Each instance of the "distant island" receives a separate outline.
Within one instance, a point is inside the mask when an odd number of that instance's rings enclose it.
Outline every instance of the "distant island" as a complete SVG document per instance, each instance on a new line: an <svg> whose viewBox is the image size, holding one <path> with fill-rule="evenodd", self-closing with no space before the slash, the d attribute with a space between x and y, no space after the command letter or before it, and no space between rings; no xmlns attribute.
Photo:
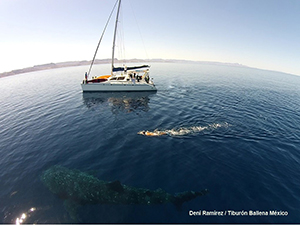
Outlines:
<svg viewBox="0 0 300 225"><path fill-rule="evenodd" d="M36 65L32 67L29 67L21 69L13 70L9 72L6 72L0 73L0 78L24 73L32 72L36 71L53 69L57 68L70 67L79 66L90 65L91 61L84 60L82 61L74 61L55 63L51 63L39 65ZM216 65L227 65L241 67L247 67L243 65L236 63L223 63L219 62L201 61L184 60L168 59L152 59L148 60L142 59L130 59L125 61L128 63L142 63L140 62L149 63L157 62L164 63L195 63L199 64ZM94 63L95 64L106 64L111 63L111 59L96 59ZM119 62L121 60L115 59L115 62Z"/></svg>

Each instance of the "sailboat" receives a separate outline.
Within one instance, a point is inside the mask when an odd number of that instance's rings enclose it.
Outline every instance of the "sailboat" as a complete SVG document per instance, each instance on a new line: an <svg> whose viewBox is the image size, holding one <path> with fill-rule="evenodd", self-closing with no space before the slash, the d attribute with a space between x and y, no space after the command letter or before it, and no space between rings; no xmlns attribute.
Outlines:
<svg viewBox="0 0 300 225"><path fill-rule="evenodd" d="M119 16L121 3L121 0L117 0L109 17L97 46L95 54L90 66L89 71L85 73L85 77L81 84L82 90L84 92L88 92L119 91L158 91L149 75L150 69L150 65L130 66L124 65L120 67L115 67L115 57L114 59L115 52L116 32L117 34ZM117 3L118 3L118 6L116 18L114 32L112 50L112 54L111 71L110 75L94 76L90 78L90 72L94 62L101 41L106 29Z"/></svg>

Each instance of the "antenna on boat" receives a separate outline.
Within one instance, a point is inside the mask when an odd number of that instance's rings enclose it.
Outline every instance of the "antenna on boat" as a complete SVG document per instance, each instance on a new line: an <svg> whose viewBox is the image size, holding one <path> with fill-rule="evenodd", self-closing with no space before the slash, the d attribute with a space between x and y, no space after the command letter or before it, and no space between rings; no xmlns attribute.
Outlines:
<svg viewBox="0 0 300 225"><path fill-rule="evenodd" d="M93 58L88 72L86 78L87 79L91 71L91 69L94 63L96 55L103 37L109 22L113 13L117 3L120 0L117 0L116 3L115 3L113 8L107 21L101 36L99 41Z"/></svg>
<svg viewBox="0 0 300 225"><path fill-rule="evenodd" d="M117 30L117 26L119 17L119 13L121 2L121 0L119 0L118 8L117 13L115 25L114 36L113 40L112 53L112 67L111 74L113 74L114 64L114 60L115 46L116 34Z"/></svg>

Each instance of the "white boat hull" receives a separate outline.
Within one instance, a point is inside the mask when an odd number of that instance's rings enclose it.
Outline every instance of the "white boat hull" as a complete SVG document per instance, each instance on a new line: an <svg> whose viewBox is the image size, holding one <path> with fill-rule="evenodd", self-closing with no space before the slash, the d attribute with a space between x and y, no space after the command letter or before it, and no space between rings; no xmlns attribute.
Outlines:
<svg viewBox="0 0 300 225"><path fill-rule="evenodd" d="M154 85L145 83L139 84L138 83L134 84L127 82L129 83L117 83L103 82L101 83L82 83L81 85L83 93L84 92L96 92L115 91L157 91L156 87Z"/></svg>

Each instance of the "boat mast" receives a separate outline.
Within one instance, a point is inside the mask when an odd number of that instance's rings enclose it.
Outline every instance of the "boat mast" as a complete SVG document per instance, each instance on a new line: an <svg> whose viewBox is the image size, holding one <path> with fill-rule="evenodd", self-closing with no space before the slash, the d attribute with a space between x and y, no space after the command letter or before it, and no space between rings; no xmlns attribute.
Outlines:
<svg viewBox="0 0 300 225"><path fill-rule="evenodd" d="M117 0L110 14L105 26L99 41L95 52L93 58L88 72L87 75L86 80L89 77L90 73L96 57L97 53L98 50L103 37L109 22L116 6L118 1Z"/></svg>
<svg viewBox="0 0 300 225"><path fill-rule="evenodd" d="M114 35L113 40L112 55L112 69L111 74L113 74L114 63L114 59L115 43L116 38L117 26L119 17L119 13L121 2L121 0L119 0L118 8L117 13L115 25Z"/></svg>

